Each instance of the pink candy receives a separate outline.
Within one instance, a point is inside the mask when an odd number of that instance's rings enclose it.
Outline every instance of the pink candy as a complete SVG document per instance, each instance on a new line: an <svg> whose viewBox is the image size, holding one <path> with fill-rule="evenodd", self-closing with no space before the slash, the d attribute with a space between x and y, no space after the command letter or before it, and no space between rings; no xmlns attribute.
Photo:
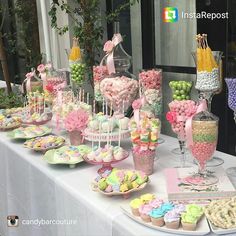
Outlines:
<svg viewBox="0 0 236 236"><path fill-rule="evenodd" d="M148 89L154 89L159 90L161 88L162 80L162 75L161 70L157 70L153 69L151 70L143 71L139 74L139 78L142 86L143 86L145 90Z"/></svg>
<svg viewBox="0 0 236 236"><path fill-rule="evenodd" d="M138 91L138 83L136 80L123 76L120 77L108 78L103 79L100 84L100 87L102 95L104 96L107 101L112 102L113 107L115 112L116 111L121 111L124 104L124 110L126 110L132 103L134 101Z"/></svg>
<svg viewBox="0 0 236 236"><path fill-rule="evenodd" d="M107 67L105 66L93 66L93 75L94 83L100 82L104 77L104 76L108 75Z"/></svg>
<svg viewBox="0 0 236 236"><path fill-rule="evenodd" d="M214 153L216 148L217 142L212 143L206 142L194 142L192 146L190 147L193 155L198 161L200 165L201 169L203 169L205 165L206 161L207 161L212 157Z"/></svg>
<svg viewBox="0 0 236 236"><path fill-rule="evenodd" d="M197 107L194 101L190 100L185 100L179 101L175 100L170 103L169 104L170 112L174 114L173 119L171 123L172 129L176 134L185 136L185 124L187 119L196 113Z"/></svg>

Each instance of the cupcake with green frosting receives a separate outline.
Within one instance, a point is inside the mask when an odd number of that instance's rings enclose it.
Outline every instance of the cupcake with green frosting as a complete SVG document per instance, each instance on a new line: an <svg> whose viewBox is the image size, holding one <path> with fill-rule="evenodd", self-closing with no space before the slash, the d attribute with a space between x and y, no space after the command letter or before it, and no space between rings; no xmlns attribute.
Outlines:
<svg viewBox="0 0 236 236"><path fill-rule="evenodd" d="M202 217L203 213L203 208L201 206L193 204L190 204L186 206L186 210L185 212L181 214L181 225L182 223L183 230L194 231L196 230L197 224L201 217Z"/></svg>

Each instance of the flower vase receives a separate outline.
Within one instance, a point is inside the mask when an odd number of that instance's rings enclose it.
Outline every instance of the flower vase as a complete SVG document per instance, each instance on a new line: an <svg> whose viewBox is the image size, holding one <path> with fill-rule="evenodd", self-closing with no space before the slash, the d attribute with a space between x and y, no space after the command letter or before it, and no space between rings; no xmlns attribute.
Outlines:
<svg viewBox="0 0 236 236"><path fill-rule="evenodd" d="M83 139L81 131L75 130L74 131L70 131L69 134L70 141L71 145L76 146L77 146L83 143Z"/></svg>
<svg viewBox="0 0 236 236"><path fill-rule="evenodd" d="M132 152L133 156L134 165L136 170L142 171L147 175L151 175L153 172L154 164L155 152L156 154L155 150L152 150L140 151L140 149L136 149L134 148Z"/></svg>

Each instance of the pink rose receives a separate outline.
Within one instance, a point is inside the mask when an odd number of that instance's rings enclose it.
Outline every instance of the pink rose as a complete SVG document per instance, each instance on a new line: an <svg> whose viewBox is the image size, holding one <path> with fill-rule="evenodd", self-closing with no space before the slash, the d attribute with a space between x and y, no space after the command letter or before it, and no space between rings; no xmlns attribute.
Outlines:
<svg viewBox="0 0 236 236"><path fill-rule="evenodd" d="M166 117L167 121L171 124L172 124L176 121L177 117L177 114L174 112L169 111L168 113L167 111Z"/></svg>
<svg viewBox="0 0 236 236"><path fill-rule="evenodd" d="M40 64L39 66L38 64L37 70L41 73L45 71L45 67L44 64Z"/></svg>
<svg viewBox="0 0 236 236"><path fill-rule="evenodd" d="M114 45L112 41L110 40L108 41L104 44L103 52L104 51L108 53L112 51L114 47Z"/></svg>
<svg viewBox="0 0 236 236"><path fill-rule="evenodd" d="M134 101L133 100L132 107L135 111L136 110L141 108L142 104L141 99L138 99Z"/></svg>

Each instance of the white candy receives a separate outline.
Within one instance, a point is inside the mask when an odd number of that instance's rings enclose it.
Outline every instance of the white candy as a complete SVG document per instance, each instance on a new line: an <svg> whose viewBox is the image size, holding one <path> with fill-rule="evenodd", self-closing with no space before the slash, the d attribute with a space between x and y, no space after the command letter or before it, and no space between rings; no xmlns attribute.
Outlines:
<svg viewBox="0 0 236 236"><path fill-rule="evenodd" d="M197 79L195 87L197 90L204 91L216 91L220 89L219 72L218 68L214 68L212 71L212 72L203 71L199 72L197 72Z"/></svg>

